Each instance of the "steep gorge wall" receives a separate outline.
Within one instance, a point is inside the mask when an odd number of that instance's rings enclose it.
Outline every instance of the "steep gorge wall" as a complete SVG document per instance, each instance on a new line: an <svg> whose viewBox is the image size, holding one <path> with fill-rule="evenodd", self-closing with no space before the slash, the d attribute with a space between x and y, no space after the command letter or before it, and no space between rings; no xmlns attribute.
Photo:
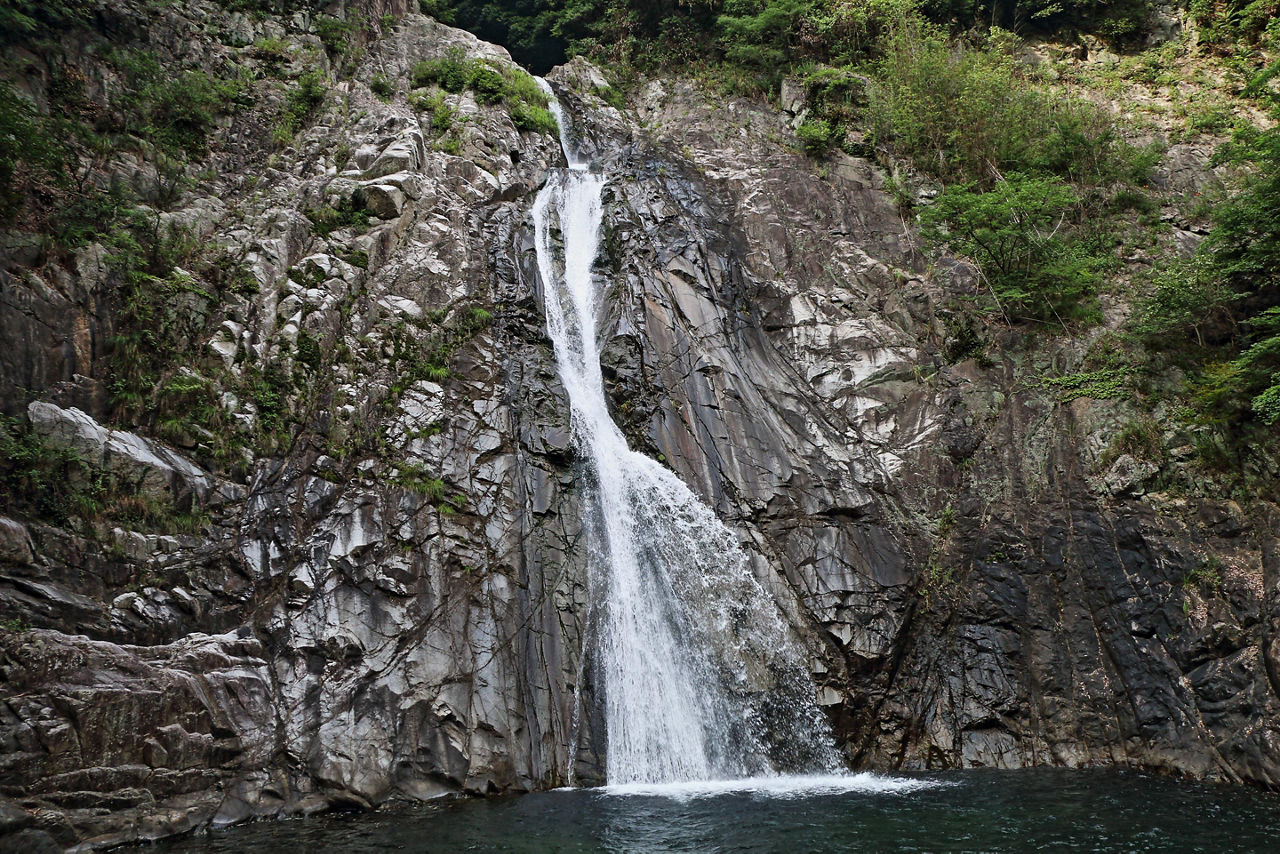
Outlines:
<svg viewBox="0 0 1280 854"><path fill-rule="evenodd" d="M837 154L818 172L776 143L784 132L778 115L738 102L721 111L690 89L654 82L637 98L637 113L659 144L694 168L697 203L627 202L625 210L682 210L685 221L662 228L649 248L627 253L626 281L640 284L618 327L639 326L636 362L658 388L682 391L659 399L636 431L739 525L760 556L760 572L783 575L827 646L831 709L854 757L875 767L1116 763L1275 785L1275 661L1276 510L1270 501L1209 500L1210 476L1188 461L1188 436L1160 436L1175 451L1162 466L1112 451L1117 436L1143 412L1128 400L1066 399L1046 377L1071 374L1093 341L992 341L983 360L947 358L953 297L973 287L972 272L946 258L927 270L875 167ZM656 195L642 155L617 171L639 175L634 193ZM1273 483L1274 459L1257 460ZM617 398L634 402L638 391L627 387ZM691 221L700 204L718 207Z"/></svg>
<svg viewBox="0 0 1280 854"><path fill-rule="evenodd" d="M242 260L257 289L213 308L188 366L216 382L229 422L253 437L241 463L209 472L198 440L176 449L97 426L109 416L98 363L112 322L93 245L66 265L9 254L3 273L7 411L25 410L47 441L72 447L160 501L196 495L211 521L199 534L132 533L109 518L72 530L35 517L0 521L2 634L5 827L95 846L261 815L441 794L536 788L599 779L602 733L593 698L575 453L540 309L529 214L533 191L561 156L554 138L516 130L507 112L464 93L444 96L462 118L445 136L404 100L411 65L459 46L469 55L502 58L502 50L411 14L382 36L289 147L271 153L261 141L273 96L220 131L218 176L200 180L168 213ZM985 361L947 359L950 298L974 286L963 263L926 266L875 165L839 154L819 169L789 148L788 116L750 102L717 103L685 82L652 81L619 113L597 96L604 78L580 62L551 75L611 184L606 190L607 382L616 417L635 443L670 466L740 532L756 569L812 652L822 700L855 762L876 768L1118 763L1275 785L1278 519L1272 504L1200 499L1195 469L1175 455L1161 469L1104 453L1133 413L1124 401L1064 400L1034 377L1078 364L1089 341L990 339ZM264 442L262 402L243 392L252 370L270 364L296 379L286 397L293 424ZM322 205L364 208L370 219L322 235L303 214ZM243 46L278 26L240 16ZM210 39L204 49L253 63L248 49ZM189 4L196 19L225 30L213 4ZM319 365L302 362L302 331L320 346ZM366 86L376 71L395 85L385 101ZM1195 582L1210 556L1222 583Z"/></svg>

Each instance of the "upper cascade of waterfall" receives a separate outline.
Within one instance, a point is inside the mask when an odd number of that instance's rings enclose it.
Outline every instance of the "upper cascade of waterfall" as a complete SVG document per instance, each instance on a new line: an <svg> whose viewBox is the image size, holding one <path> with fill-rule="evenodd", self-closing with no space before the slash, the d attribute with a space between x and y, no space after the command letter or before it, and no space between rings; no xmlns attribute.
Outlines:
<svg viewBox="0 0 1280 854"><path fill-rule="evenodd" d="M590 162L581 158L569 137L568 130L569 126L559 99L550 84L543 77L535 77L536 84L547 94L549 101L548 108L557 121L561 146L566 158L569 169L576 171L586 171Z"/></svg>
<svg viewBox="0 0 1280 854"><path fill-rule="evenodd" d="M552 169L533 206L537 259L549 336L553 340L559 374L570 401L572 433L583 458L583 501L592 599L600 616L593 651L601 678L606 732L606 779L611 786L733 779L790 772L833 772L840 765L825 717L817 707L807 667L776 606L755 577L735 535L672 471L631 448L610 413L601 370L598 322L606 283L597 268L607 176L590 170L571 145L566 117L550 86L539 81L551 97L550 107L559 122L569 170Z"/></svg>

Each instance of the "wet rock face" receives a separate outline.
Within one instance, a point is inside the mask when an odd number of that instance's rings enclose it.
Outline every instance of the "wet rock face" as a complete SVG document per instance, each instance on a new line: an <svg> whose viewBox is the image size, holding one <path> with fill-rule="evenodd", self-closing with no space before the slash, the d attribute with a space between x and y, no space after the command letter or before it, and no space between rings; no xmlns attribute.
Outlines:
<svg viewBox="0 0 1280 854"><path fill-rule="evenodd" d="M235 429L259 430L263 411L233 391L248 365L272 363L305 380L288 400L297 426L228 472L211 472L157 439L106 426L93 349L41 322L58 300L35 280L6 279L7 306L46 306L4 315L0 329L16 328L3 379L40 392L27 410L34 430L159 500L197 500L212 520L196 534L54 527L36 518L0 518L0 669L0 827L59 845L102 845L270 814L599 781L604 745L592 667L579 463L542 316L529 208L547 169L562 162L555 139L518 131L505 111L464 93L445 96L462 117L449 142L403 99L411 66L454 48L503 61L503 51L414 14L377 42L341 97L251 181L226 177L190 192L181 211L242 255L259 291L235 299L207 324L200 364L228 389L220 398ZM614 416L634 445L670 466L738 531L756 572L810 652L820 698L853 762L870 767L1120 763L1274 785L1280 772L1276 687L1280 672L1280 531L1274 506L1187 498L1185 463L1108 453L1109 439L1134 415L1122 401L1060 401L1025 377L1082 357L1074 342L989 347L982 362L965 358L949 300L974 288L972 269L948 258L927 270L874 165L838 154L818 168L790 149L787 117L747 102L713 103L686 83L651 82L625 116L602 102L600 73L578 60L552 74L583 148L608 175L604 248L595 270L605 292L604 373ZM319 233L302 212L322 205L365 212L369 224ZM40 271L69 294L93 290L92 266ZM48 347L31 336L46 336L88 364L53 378ZM376 68L396 84L387 102L361 84ZM98 341L107 323L87 309L66 310ZM271 25L235 18L247 45ZM320 371L299 360L306 338L318 342Z"/></svg>

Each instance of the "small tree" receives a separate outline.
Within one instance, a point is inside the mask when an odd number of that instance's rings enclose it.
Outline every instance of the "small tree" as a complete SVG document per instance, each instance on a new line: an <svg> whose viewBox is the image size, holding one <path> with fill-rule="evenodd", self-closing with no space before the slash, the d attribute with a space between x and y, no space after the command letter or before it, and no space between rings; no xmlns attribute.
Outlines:
<svg viewBox="0 0 1280 854"><path fill-rule="evenodd" d="M726 0L723 14L718 19L726 57L734 62L776 72L793 58L792 53L798 41L797 35L802 21L812 10L812 4L806 0Z"/></svg>
<svg viewBox="0 0 1280 854"><path fill-rule="evenodd" d="M936 245L946 244L954 251L973 260L987 284L996 308L1009 320L1027 320L1062 323L1092 319L1096 314L1097 261L1071 235L1071 226L1080 197L1060 180L1012 173L988 191L982 191L973 183L948 187L921 215L924 238Z"/></svg>

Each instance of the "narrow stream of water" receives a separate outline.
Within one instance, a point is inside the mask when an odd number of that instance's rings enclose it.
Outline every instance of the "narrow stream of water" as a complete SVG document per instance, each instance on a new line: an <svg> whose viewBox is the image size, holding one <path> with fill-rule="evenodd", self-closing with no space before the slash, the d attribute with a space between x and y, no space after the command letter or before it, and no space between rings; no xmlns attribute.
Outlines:
<svg viewBox="0 0 1280 854"><path fill-rule="evenodd" d="M600 249L606 176L590 169L568 138L567 118L544 82L561 129L568 169L553 169L533 204L537 256L549 333L554 345L559 374L570 400L573 436L588 465L585 527L589 540L589 574L598 618L594 650L602 677L607 731L606 778L610 785L725 779L782 773L834 771L840 766L824 717L813 701L814 691L799 653L773 603L751 573L736 536L670 470L632 448L610 415L602 377L597 321L602 312L603 283L594 272Z"/></svg>

